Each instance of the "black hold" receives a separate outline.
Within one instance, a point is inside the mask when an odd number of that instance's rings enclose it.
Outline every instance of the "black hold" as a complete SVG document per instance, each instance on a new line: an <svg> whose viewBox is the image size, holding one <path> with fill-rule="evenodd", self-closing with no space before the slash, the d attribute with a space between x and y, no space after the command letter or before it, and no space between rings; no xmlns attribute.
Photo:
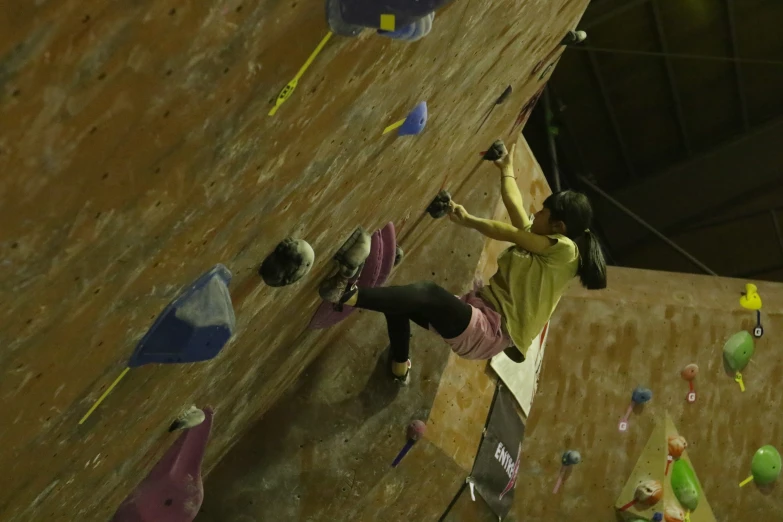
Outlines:
<svg viewBox="0 0 783 522"><path fill-rule="evenodd" d="M452 199L450 193L445 189L440 191L427 208L426 211L432 218L437 219L444 217L449 213Z"/></svg>
<svg viewBox="0 0 783 522"><path fill-rule="evenodd" d="M564 37L561 41L560 45L566 46L581 43L585 41L587 37L587 33L581 30L577 31L570 30Z"/></svg>
<svg viewBox="0 0 783 522"><path fill-rule="evenodd" d="M396 251L395 258L393 266L395 266L399 265L402 260L404 256L404 252L402 248L398 245L396 247Z"/></svg>
<svg viewBox="0 0 783 522"><path fill-rule="evenodd" d="M482 159L486 161L496 161L502 158L506 153L507 155L507 150L502 140L498 139L492 145L483 155Z"/></svg>
<svg viewBox="0 0 783 522"><path fill-rule="evenodd" d="M266 284L272 287L281 287L295 283L311 270L314 260L314 252L311 246L304 240L288 237L278 244L273 252L260 265L258 272Z"/></svg>
<svg viewBox="0 0 783 522"><path fill-rule="evenodd" d="M497 99L487 112L476 131L474 134L477 134L489 117L496 106L503 104L508 98L512 92L512 88L510 84Z"/></svg>
<svg viewBox="0 0 783 522"><path fill-rule="evenodd" d="M495 103L495 105L499 105L505 102L508 98L512 92L513 90L511 85L508 85L506 89L503 92L498 98Z"/></svg>
<svg viewBox="0 0 783 522"><path fill-rule="evenodd" d="M558 58L550 63L539 76L539 81L544 79L549 73L552 69L559 61L560 57L558 57Z"/></svg>

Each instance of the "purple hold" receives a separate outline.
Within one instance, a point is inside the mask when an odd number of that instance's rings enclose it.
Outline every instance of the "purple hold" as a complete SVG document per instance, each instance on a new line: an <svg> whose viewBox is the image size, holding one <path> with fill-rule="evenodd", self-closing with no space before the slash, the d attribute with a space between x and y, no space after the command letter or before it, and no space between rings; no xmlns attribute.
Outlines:
<svg viewBox="0 0 783 522"><path fill-rule="evenodd" d="M653 396L653 392L648 388L638 387L633 390L632 396L632 401L637 404L644 404L650 401Z"/></svg>

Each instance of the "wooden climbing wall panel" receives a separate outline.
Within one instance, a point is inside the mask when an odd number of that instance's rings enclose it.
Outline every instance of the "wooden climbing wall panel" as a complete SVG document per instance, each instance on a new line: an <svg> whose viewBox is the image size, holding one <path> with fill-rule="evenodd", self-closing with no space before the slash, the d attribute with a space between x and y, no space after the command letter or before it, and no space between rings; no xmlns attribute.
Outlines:
<svg viewBox="0 0 783 522"><path fill-rule="evenodd" d="M724 368L721 348L728 337L742 329L752 330L756 313L741 308L738 302L746 281L712 277L619 268L609 268L609 287L602 291L586 291L575 282L553 316L539 390L527 426L525 449L517 488L520 520L577 520L588 512L590 520L614 520L614 505L657 423L668 410L678 431L689 441L688 455L718 522L745 520L776 522L783 519L783 498L777 491L763 491L751 485L739 489L738 483L749 475L750 463L755 451L764 444L781 445L783 427L776 413L783 408L783 396L778 391L783 372L779 334L783 329L783 284L758 283L763 302L762 319L766 334L756 342L755 356L743 373L747 390L743 393ZM655 397L638 413L631 414L627 433L620 433L617 427L636 385L652 388ZM580 450L583 458L557 496L550 493L560 467L559 458L566 449ZM681 378L680 370L691 362L701 367L695 385L698 394L696 403L687 403L688 383Z"/></svg>

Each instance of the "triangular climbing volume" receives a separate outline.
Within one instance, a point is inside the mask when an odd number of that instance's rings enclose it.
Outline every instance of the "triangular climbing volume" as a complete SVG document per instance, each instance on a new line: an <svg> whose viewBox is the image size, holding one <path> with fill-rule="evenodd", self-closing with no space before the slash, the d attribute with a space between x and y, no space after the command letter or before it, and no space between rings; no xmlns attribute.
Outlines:
<svg viewBox="0 0 783 522"><path fill-rule="evenodd" d="M692 522L717 522L713 512L699 482L687 453L683 448L683 439L678 432L668 412L664 418L657 423L631 474L615 504L615 508L623 521L653 521L656 513L665 514L665 522L682 522L688 518ZM662 487L662 492L655 488Z"/></svg>

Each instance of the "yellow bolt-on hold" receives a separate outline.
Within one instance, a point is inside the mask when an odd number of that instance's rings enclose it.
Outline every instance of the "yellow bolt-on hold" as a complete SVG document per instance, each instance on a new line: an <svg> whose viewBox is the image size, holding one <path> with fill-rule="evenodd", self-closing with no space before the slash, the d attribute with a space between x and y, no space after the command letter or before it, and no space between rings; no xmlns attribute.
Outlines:
<svg viewBox="0 0 783 522"><path fill-rule="evenodd" d="M381 14L380 21L380 29L386 31L395 31L396 24L396 20L394 14Z"/></svg>
<svg viewBox="0 0 783 522"><path fill-rule="evenodd" d="M82 418L78 422L79 425L83 424L87 419L98 407L103 401L117 385L123 377L127 374L131 367L126 367L123 371L115 380L98 399Z"/></svg>
<svg viewBox="0 0 783 522"><path fill-rule="evenodd" d="M392 131L401 127L406 120L404 119L403 119L388 126L384 129L382 135L384 135Z"/></svg>
<svg viewBox="0 0 783 522"><path fill-rule="evenodd" d="M742 375L740 372L737 372L735 376L735 381L739 384L741 391L741 392L745 392L745 387Z"/></svg>
<svg viewBox="0 0 783 522"><path fill-rule="evenodd" d="M756 285L749 283L746 286L746 290L740 298L739 302L742 307L749 310L756 311L762 309L762 302Z"/></svg>
<svg viewBox="0 0 783 522"><path fill-rule="evenodd" d="M333 33L330 30L311 54L292 80L283 88L277 97L274 105L267 115L274 116L279 108L291 95L295 89L299 81L314 60L324 47L331 37Z"/></svg>

